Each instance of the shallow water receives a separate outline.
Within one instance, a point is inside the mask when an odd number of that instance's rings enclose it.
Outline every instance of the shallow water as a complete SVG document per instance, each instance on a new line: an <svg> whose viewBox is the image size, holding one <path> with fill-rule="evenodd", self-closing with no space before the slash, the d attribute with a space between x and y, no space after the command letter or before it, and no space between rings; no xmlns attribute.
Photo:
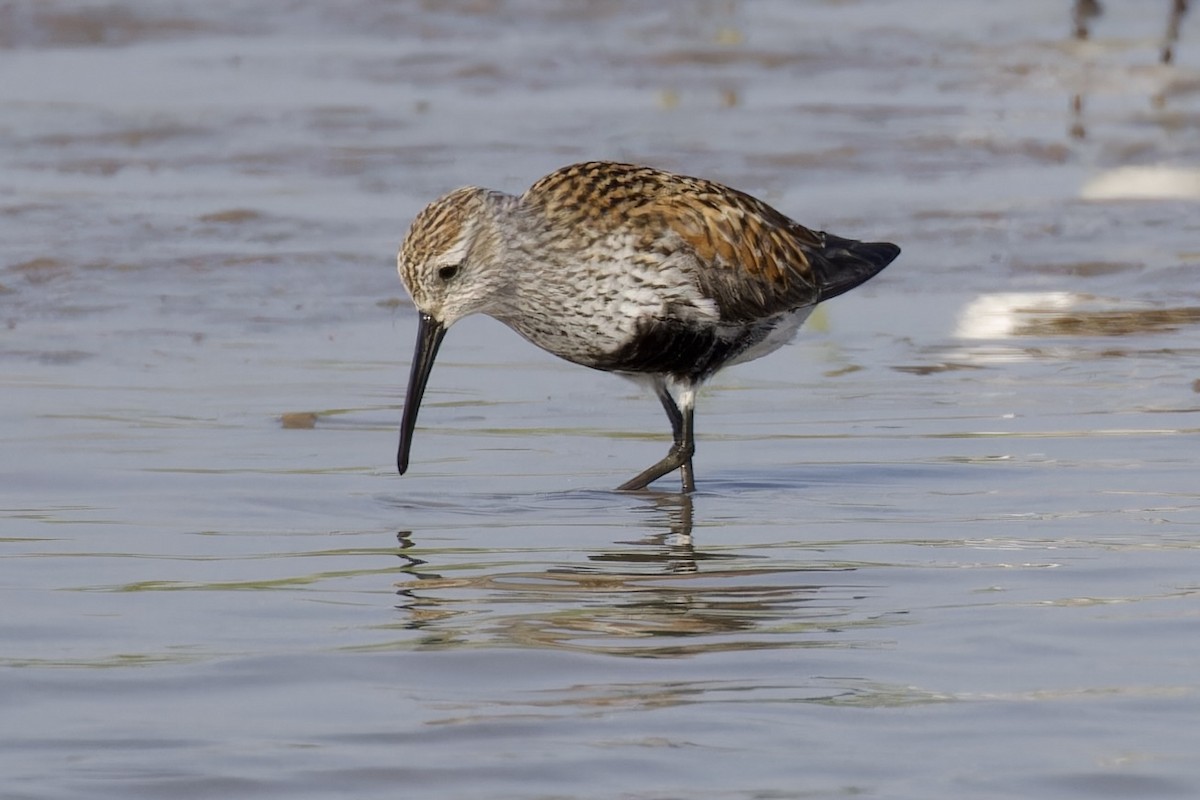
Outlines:
<svg viewBox="0 0 1200 800"><path fill-rule="evenodd" d="M585 11L544 2L286 4L45 2L0 7L0 545L4 614L0 619L0 770L4 798L413 796L434 798L1189 797L1199 795L1200 493L1196 482L1200 398L1200 22L1184 17L1170 66L1158 63L1170 3L1110 4L1077 40L1068 3L591 3ZM875 281L819 310L796 345L719 376L700 398L696 496L608 491L665 452L668 430L657 403L626 382L553 360L489 319L466 320L448 335L426 399L407 477L391 466L415 318L394 273L393 253L413 213L437 194L469 182L515 191L564 162L603 157L648 162L733 183L821 229L901 243L904 255Z"/></svg>

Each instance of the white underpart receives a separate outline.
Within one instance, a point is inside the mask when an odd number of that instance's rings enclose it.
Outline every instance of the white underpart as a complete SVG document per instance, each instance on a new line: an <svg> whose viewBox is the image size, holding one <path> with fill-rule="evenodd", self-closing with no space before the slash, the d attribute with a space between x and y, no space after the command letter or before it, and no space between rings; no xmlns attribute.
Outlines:
<svg viewBox="0 0 1200 800"><path fill-rule="evenodd" d="M696 283L691 260L685 256L669 257L665 261L652 264L643 263L630 235L614 235L598 244L589 266L603 276L597 291L583 306L584 312L599 318L607 318L615 347L625 344L636 334L638 323L647 318L665 318L669 306L675 316L691 316L697 321L716 322L719 318L719 310L714 300L702 295Z"/></svg>
<svg viewBox="0 0 1200 800"><path fill-rule="evenodd" d="M534 343L565 358L616 352L632 340L645 320L680 318L715 324L719 322L719 310L714 300L701 294L690 261L684 254L655 263L646 263L647 255L635 249L633 236L613 235L578 254L578 259L554 272L540 271L521 280L529 295L519 304L520 314L505 320Z"/></svg>
<svg viewBox="0 0 1200 800"><path fill-rule="evenodd" d="M616 374L650 390L655 393L660 385L664 387L680 410L684 410L695 407L698 387L686 382L679 381L669 375L623 372L617 372Z"/></svg>
<svg viewBox="0 0 1200 800"><path fill-rule="evenodd" d="M815 306L808 306L785 313L762 341L744 351L728 361L725 366L743 363L762 357L776 350L792 341L799 329L814 310Z"/></svg>
<svg viewBox="0 0 1200 800"><path fill-rule="evenodd" d="M696 388L689 386L684 386L679 384L673 380L667 379L667 389L679 409L685 412L691 409L694 409L696 396Z"/></svg>

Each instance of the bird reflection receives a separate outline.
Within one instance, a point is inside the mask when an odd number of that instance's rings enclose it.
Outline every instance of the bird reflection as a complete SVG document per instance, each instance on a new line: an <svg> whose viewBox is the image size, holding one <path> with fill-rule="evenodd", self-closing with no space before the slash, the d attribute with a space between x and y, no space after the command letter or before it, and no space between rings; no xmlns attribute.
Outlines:
<svg viewBox="0 0 1200 800"><path fill-rule="evenodd" d="M1171 64L1174 60L1175 47L1179 39L1179 34L1182 20L1188 9L1188 0L1173 0L1166 34L1160 52L1160 64Z"/></svg>
<svg viewBox="0 0 1200 800"><path fill-rule="evenodd" d="M1089 27L1091 20L1099 16L1102 12L1102 8L1098 0L1076 0L1072 9L1072 18L1074 25L1074 37L1078 40L1087 40L1090 34Z"/></svg>
<svg viewBox="0 0 1200 800"><path fill-rule="evenodd" d="M1159 53L1159 61L1163 64L1173 63L1182 21L1188 10L1190 0L1170 0L1168 11L1168 22ZM1073 37L1080 42L1090 38L1090 28L1092 21L1103 15L1103 7L1098 0L1075 0L1072 9Z"/></svg>
<svg viewBox="0 0 1200 800"><path fill-rule="evenodd" d="M1162 41L1159 48L1159 63L1166 66L1174 63L1179 40L1182 21L1189 9L1189 0L1170 0L1168 7L1168 20ZM1091 24L1103 14L1104 8L1098 0L1075 0L1072 9L1073 39L1081 42L1091 39ZM1070 135L1074 138L1081 139L1086 137L1086 129L1083 113L1085 102L1085 94L1080 91L1073 94L1071 100L1072 123L1070 127ZM1152 98L1152 104L1158 109L1166 104L1166 89L1156 93Z"/></svg>
<svg viewBox="0 0 1200 800"><path fill-rule="evenodd" d="M398 532L397 536L399 547L398 557L405 562L404 571L412 577L424 579L441 579L439 574L421 572L418 568L427 563L424 559L419 558L407 552L415 548L415 543L412 538L413 532L409 530L403 530Z"/></svg>
<svg viewBox="0 0 1200 800"><path fill-rule="evenodd" d="M411 531L401 532L399 552L406 578L397 585L403 619L393 627L410 631L403 646L429 648L489 645L554 648L645 657L671 657L699 652L827 645L834 639L846 644L853 628L879 625L879 620L854 616L863 590L838 576L854 572L847 566L832 567L743 552L719 543L699 548L694 541L695 501L686 493L643 493L633 498L628 512L640 519L640 537L617 541L600 553L566 549L565 563L544 564L545 549L440 551L419 548ZM420 631L415 644L410 632Z"/></svg>
<svg viewBox="0 0 1200 800"><path fill-rule="evenodd" d="M646 537L638 541L617 543L637 546L637 550L625 550L599 554L588 555L589 562L608 564L661 565L661 572L676 574L697 572L697 556L692 537L694 510L692 496L686 493L653 493L647 493L653 513L647 525L649 532ZM699 558L718 557L713 554L700 554ZM571 567L568 571L580 571L579 567Z"/></svg>

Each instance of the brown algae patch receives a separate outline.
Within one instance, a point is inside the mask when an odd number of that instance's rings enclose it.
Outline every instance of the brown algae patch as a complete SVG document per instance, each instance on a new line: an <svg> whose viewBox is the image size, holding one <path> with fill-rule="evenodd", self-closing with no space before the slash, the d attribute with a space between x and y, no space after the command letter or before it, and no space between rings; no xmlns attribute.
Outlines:
<svg viewBox="0 0 1200 800"><path fill-rule="evenodd" d="M165 123L157 125L133 127L122 130L99 133L58 132L37 137L33 142L49 147L65 148L72 147L121 147L133 149L171 141L179 138L199 136L207 132L202 128Z"/></svg>
<svg viewBox="0 0 1200 800"><path fill-rule="evenodd" d="M39 257L10 266L9 270L23 276L30 284L41 284L62 277L69 271L69 265L62 261L51 257Z"/></svg>
<svg viewBox="0 0 1200 800"><path fill-rule="evenodd" d="M1174 308L1120 310L1074 311L1063 313L1030 314L1014 332L1018 336L1114 336L1174 330L1182 326L1200 323L1200 307L1180 307Z"/></svg>
<svg viewBox="0 0 1200 800"><path fill-rule="evenodd" d="M20 11L0 6L0 48L31 46L124 46L140 41L169 38L215 30L214 26L194 19L153 15L115 5L102 5L97 7L65 10L30 3L31 9Z"/></svg>
<svg viewBox="0 0 1200 800"><path fill-rule="evenodd" d="M237 224L262 220L264 215L259 212L249 209L235 208L201 215L198 220L204 223Z"/></svg>
<svg viewBox="0 0 1200 800"><path fill-rule="evenodd" d="M1029 273L1078 277L1098 277L1129 272L1135 272L1143 269L1143 264L1132 262L1081 261L1079 262L1053 263L1020 263L1012 265L1015 271Z"/></svg>
<svg viewBox="0 0 1200 800"><path fill-rule="evenodd" d="M318 418L318 414L311 412L285 412L280 419L282 428L287 429L314 429Z"/></svg>
<svg viewBox="0 0 1200 800"><path fill-rule="evenodd" d="M983 366L958 362L943 362L932 365L902 365L890 367L894 371L922 376L948 372L965 371L986 369Z"/></svg>

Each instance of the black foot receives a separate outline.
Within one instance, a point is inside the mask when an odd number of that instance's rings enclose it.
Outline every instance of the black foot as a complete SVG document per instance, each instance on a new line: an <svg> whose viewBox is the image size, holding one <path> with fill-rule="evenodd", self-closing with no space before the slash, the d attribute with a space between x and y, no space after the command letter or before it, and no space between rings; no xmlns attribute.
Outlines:
<svg viewBox="0 0 1200 800"><path fill-rule="evenodd" d="M695 486L692 465L692 456L695 448L680 444L675 444L664 458L628 481L617 487L617 491L640 491L646 489L650 483L677 469L681 470L682 491L686 493L694 492Z"/></svg>

